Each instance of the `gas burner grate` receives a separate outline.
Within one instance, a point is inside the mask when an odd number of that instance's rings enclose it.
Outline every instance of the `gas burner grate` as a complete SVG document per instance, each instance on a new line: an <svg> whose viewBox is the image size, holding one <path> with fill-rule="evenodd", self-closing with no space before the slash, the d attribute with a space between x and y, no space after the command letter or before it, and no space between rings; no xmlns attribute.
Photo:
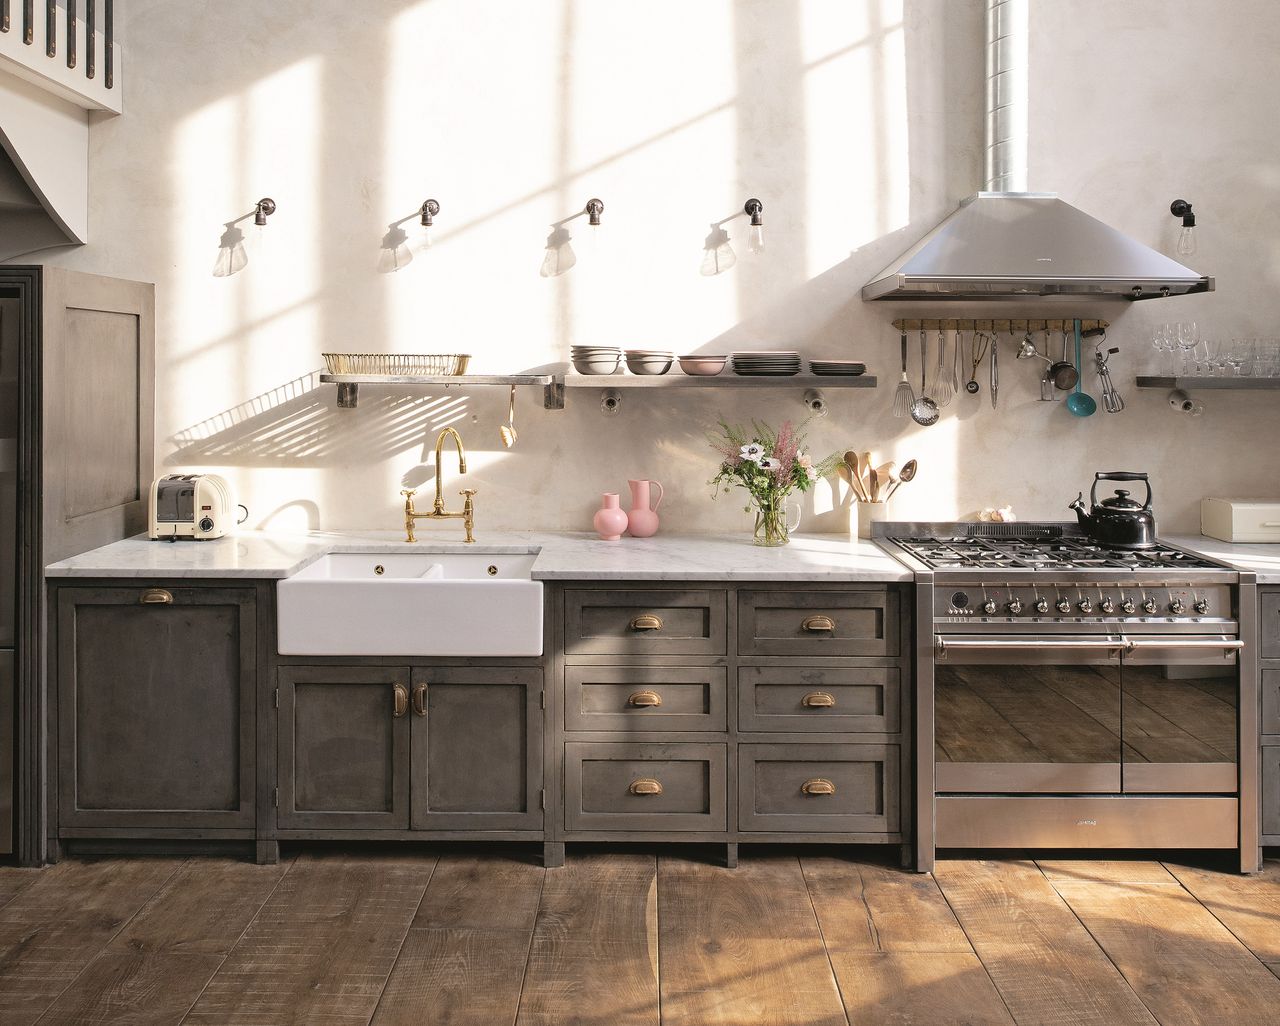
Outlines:
<svg viewBox="0 0 1280 1026"><path fill-rule="evenodd" d="M1114 569L1137 570L1164 569L1219 569L1218 565L1194 554L1164 546L1146 550L1124 550L1107 548L1082 537L1067 536L1061 529L1050 525L1033 527L1019 535L1012 534L1018 525L998 525L1010 530L1009 534L995 537L990 525L983 524L984 534L907 537L892 537L888 539L932 569L1027 569L1040 571Z"/></svg>

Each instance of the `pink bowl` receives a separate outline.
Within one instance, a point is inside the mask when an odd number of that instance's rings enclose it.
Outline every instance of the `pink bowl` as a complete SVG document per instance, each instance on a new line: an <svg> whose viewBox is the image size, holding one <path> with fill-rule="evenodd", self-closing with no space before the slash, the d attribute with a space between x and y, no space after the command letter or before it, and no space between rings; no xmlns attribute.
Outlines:
<svg viewBox="0 0 1280 1026"><path fill-rule="evenodd" d="M713 376L721 373L728 360L728 356L710 356L697 354L678 357L681 368L685 374L696 376Z"/></svg>

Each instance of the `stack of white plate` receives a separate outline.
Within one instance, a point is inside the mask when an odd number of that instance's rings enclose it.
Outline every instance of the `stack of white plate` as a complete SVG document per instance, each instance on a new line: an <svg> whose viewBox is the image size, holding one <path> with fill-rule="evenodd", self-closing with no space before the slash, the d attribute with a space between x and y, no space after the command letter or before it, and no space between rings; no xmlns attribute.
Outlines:
<svg viewBox="0 0 1280 1026"><path fill-rule="evenodd" d="M810 360L810 366L811 372L816 375L845 376L858 376L864 374L866 370L866 364L860 361L842 360Z"/></svg>
<svg viewBox="0 0 1280 1026"><path fill-rule="evenodd" d="M622 356L622 351L619 347L575 345L571 349L571 359L576 370L583 375L607 375L617 372Z"/></svg>
<svg viewBox="0 0 1280 1026"><path fill-rule="evenodd" d="M800 353L793 351L761 351L733 353L733 366L736 374L747 376L788 376L798 374L801 369Z"/></svg>

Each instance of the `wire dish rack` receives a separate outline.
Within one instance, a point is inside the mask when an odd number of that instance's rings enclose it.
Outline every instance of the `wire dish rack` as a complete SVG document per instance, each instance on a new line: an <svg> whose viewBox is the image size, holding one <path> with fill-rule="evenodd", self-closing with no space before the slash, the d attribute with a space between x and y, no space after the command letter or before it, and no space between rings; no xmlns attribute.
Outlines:
<svg viewBox="0 0 1280 1026"><path fill-rule="evenodd" d="M392 375L415 376L459 376L465 374L471 354L375 354L323 353L328 373L336 375Z"/></svg>

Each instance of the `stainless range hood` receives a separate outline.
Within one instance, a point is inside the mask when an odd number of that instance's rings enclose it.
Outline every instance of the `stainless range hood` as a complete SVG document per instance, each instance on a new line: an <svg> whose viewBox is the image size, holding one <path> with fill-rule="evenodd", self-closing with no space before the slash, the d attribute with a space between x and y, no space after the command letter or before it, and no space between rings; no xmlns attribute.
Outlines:
<svg viewBox="0 0 1280 1026"><path fill-rule="evenodd" d="M861 289L863 300L924 299L1022 299L1074 297L1141 299L1213 291L1214 281L1138 242L1049 193L1027 193L1029 0L987 0L986 35L986 189L964 201L947 219Z"/></svg>
<svg viewBox="0 0 1280 1026"><path fill-rule="evenodd" d="M1140 299L1213 291L1214 281L1138 242L1049 193L980 192L967 200L951 215L862 289L862 299L1016 299L1083 296Z"/></svg>

